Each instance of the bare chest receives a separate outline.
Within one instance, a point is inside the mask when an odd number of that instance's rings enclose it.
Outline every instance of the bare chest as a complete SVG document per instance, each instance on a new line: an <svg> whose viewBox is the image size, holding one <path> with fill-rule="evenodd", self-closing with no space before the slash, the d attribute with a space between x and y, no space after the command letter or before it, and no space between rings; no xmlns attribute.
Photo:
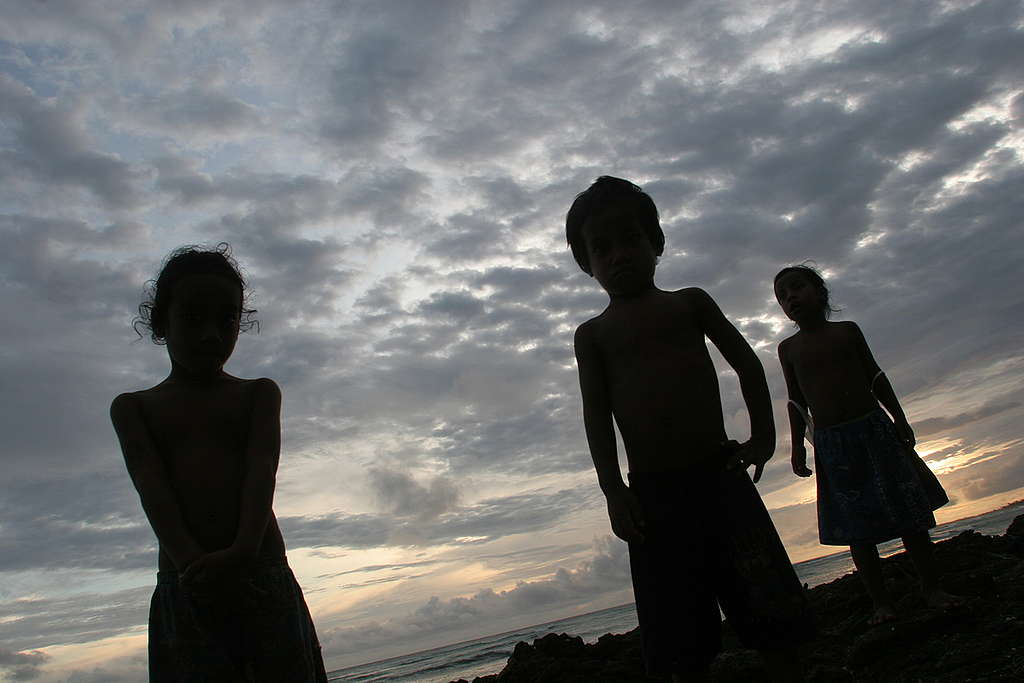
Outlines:
<svg viewBox="0 0 1024 683"><path fill-rule="evenodd" d="M247 443L250 407L246 392L234 387L223 391L209 392L172 391L143 401L142 409L156 446L174 475L187 476L201 473L208 477L222 470L224 475L234 472L241 463Z"/></svg>
<svg viewBox="0 0 1024 683"><path fill-rule="evenodd" d="M836 335L809 343L795 344L792 349L791 356L795 371L802 384L812 384L817 383L816 379L823 381L832 381L838 377L852 374L858 376L863 374L860 357L855 346L841 336Z"/></svg>
<svg viewBox="0 0 1024 683"><path fill-rule="evenodd" d="M623 362L652 362L659 358L678 356L695 343L703 344L703 335L689 316L639 311L633 314L624 314L609 318L600 333L598 342L606 361L613 365Z"/></svg>

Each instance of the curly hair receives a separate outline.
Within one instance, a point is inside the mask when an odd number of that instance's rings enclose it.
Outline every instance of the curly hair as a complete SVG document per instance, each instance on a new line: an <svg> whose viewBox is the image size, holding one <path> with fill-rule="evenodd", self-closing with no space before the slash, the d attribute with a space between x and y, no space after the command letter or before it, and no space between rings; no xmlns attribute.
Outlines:
<svg viewBox="0 0 1024 683"><path fill-rule="evenodd" d="M803 274L822 295L823 299L823 310L825 318L829 319L833 313L839 312L842 309L833 307L830 298L830 291L819 271L814 267L815 263L812 261L804 261L802 264L787 266L780 270L775 276L773 280L773 287L784 274L793 272Z"/></svg>
<svg viewBox="0 0 1024 683"><path fill-rule="evenodd" d="M221 241L212 249L197 245L188 245L177 248L166 258L156 279L148 281L145 286L145 299L139 306L138 315L132 322L133 329L142 338L147 331L154 344L166 344L166 333L167 317L175 285L186 276L196 274L221 276L238 285L241 291L239 331L247 331L255 327L259 332L259 322L252 317L258 311L246 307L249 293L240 269L236 261L232 258L230 244Z"/></svg>
<svg viewBox="0 0 1024 683"><path fill-rule="evenodd" d="M641 223L644 231L652 246L656 256L661 256L664 250L665 236L660 225L658 211L651 197L638 186L627 180L609 176L600 176L588 189L576 196L566 216L566 237L575 260L582 270L589 275L593 275L582 233L583 227L589 218L611 207L623 205L629 206Z"/></svg>

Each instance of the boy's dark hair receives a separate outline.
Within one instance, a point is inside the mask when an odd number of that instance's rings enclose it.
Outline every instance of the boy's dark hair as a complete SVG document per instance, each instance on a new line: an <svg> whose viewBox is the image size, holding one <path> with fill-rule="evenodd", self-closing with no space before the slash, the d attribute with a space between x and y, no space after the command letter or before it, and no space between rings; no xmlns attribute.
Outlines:
<svg viewBox="0 0 1024 683"><path fill-rule="evenodd" d="M583 271L589 275L593 275L583 237L582 230L587 219L611 207L625 204L631 207L639 219L656 255L661 256L664 250L665 237L659 221L658 211L651 197L638 186L627 180L609 176L601 176L586 190L577 195L566 216L566 238L576 261Z"/></svg>
<svg viewBox="0 0 1024 683"><path fill-rule="evenodd" d="M812 261L806 261L803 263L785 267L776 274L773 280L773 287L783 275L792 272L803 274L819 291L822 295L823 299L823 310L825 318L829 319L833 313L839 312L841 309L833 307L830 300L830 292L824 280L818 270L811 265Z"/></svg>
<svg viewBox="0 0 1024 683"><path fill-rule="evenodd" d="M139 314L133 321L132 325L139 337L143 336L141 329L150 333L151 340L157 344L165 344L167 317L175 285L185 276L196 274L204 274L221 276L238 285L242 293L240 304L240 331L247 331L254 327L259 331L259 323L253 317L257 310L246 308L248 294L243 276L236 261L232 257L229 243L221 242L212 249L196 245L187 245L176 249L167 257L156 279L148 281L145 288L145 300L139 306Z"/></svg>

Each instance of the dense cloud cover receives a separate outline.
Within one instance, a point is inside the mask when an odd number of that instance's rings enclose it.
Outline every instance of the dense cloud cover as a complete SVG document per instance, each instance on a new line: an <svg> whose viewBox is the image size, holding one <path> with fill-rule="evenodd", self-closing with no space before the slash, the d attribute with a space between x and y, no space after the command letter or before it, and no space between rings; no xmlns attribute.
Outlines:
<svg viewBox="0 0 1024 683"><path fill-rule="evenodd" d="M155 566L155 544L119 455L106 410L113 395L160 381L167 356L130 329L143 287L172 247L229 241L249 280L261 333L243 336L228 369L239 376L272 376L284 389L283 452L275 504L294 566L318 623L330 667L357 660L361 652L393 654L475 633L630 600L623 545L609 534L583 435L571 341L575 325L602 310L605 295L575 264L564 243L564 215L574 195L603 173L627 177L646 187L660 209L668 243L656 278L663 289L702 285L755 347L768 373L782 436L785 395L774 347L792 330L772 298L771 277L783 265L812 258L826 273L842 318L858 321L918 430L922 451L963 514L981 512L1021 495L1024 346L1021 221L1024 210L1024 13L1014 0L967 2L732 3L406 2L84 2L6 3L0 13L0 374L4 472L0 492L0 671L13 680L136 680L144 663L146 599ZM792 478L785 435L760 487L795 558L821 553L814 534L813 483ZM748 427L736 381L722 364L723 410L732 436L744 439Z"/></svg>

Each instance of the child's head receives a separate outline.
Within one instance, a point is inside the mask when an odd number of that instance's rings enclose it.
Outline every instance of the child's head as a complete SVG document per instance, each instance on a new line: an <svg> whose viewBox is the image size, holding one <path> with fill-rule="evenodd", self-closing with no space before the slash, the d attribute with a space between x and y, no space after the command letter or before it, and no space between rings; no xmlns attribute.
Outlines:
<svg viewBox="0 0 1024 683"><path fill-rule="evenodd" d="M259 325L252 317L256 310L246 308L246 286L237 264L231 256L229 244L221 243L212 249L192 245L178 248L169 255L156 279L147 283L146 299L139 307L139 315L132 325L140 335L147 329L154 344L167 344L173 361L204 366L218 362L222 366L232 352L238 333Z"/></svg>
<svg viewBox="0 0 1024 683"><path fill-rule="evenodd" d="M777 300L788 317L795 322L810 317L821 316L827 320L837 309L833 308L829 299L829 290L819 272L813 267L805 263L800 265L788 266L779 271L774 278L774 289Z"/></svg>
<svg viewBox="0 0 1024 683"><path fill-rule="evenodd" d="M566 236L574 257L581 269L589 275L594 275L584 233L587 222L603 214L621 211L632 219L632 224L638 226L650 243L655 256L661 256L664 250L665 237L660 224L657 209L652 199L636 185L626 180L609 176L601 176L586 190L576 197L566 216ZM621 228L631 227L629 223L624 223Z"/></svg>

